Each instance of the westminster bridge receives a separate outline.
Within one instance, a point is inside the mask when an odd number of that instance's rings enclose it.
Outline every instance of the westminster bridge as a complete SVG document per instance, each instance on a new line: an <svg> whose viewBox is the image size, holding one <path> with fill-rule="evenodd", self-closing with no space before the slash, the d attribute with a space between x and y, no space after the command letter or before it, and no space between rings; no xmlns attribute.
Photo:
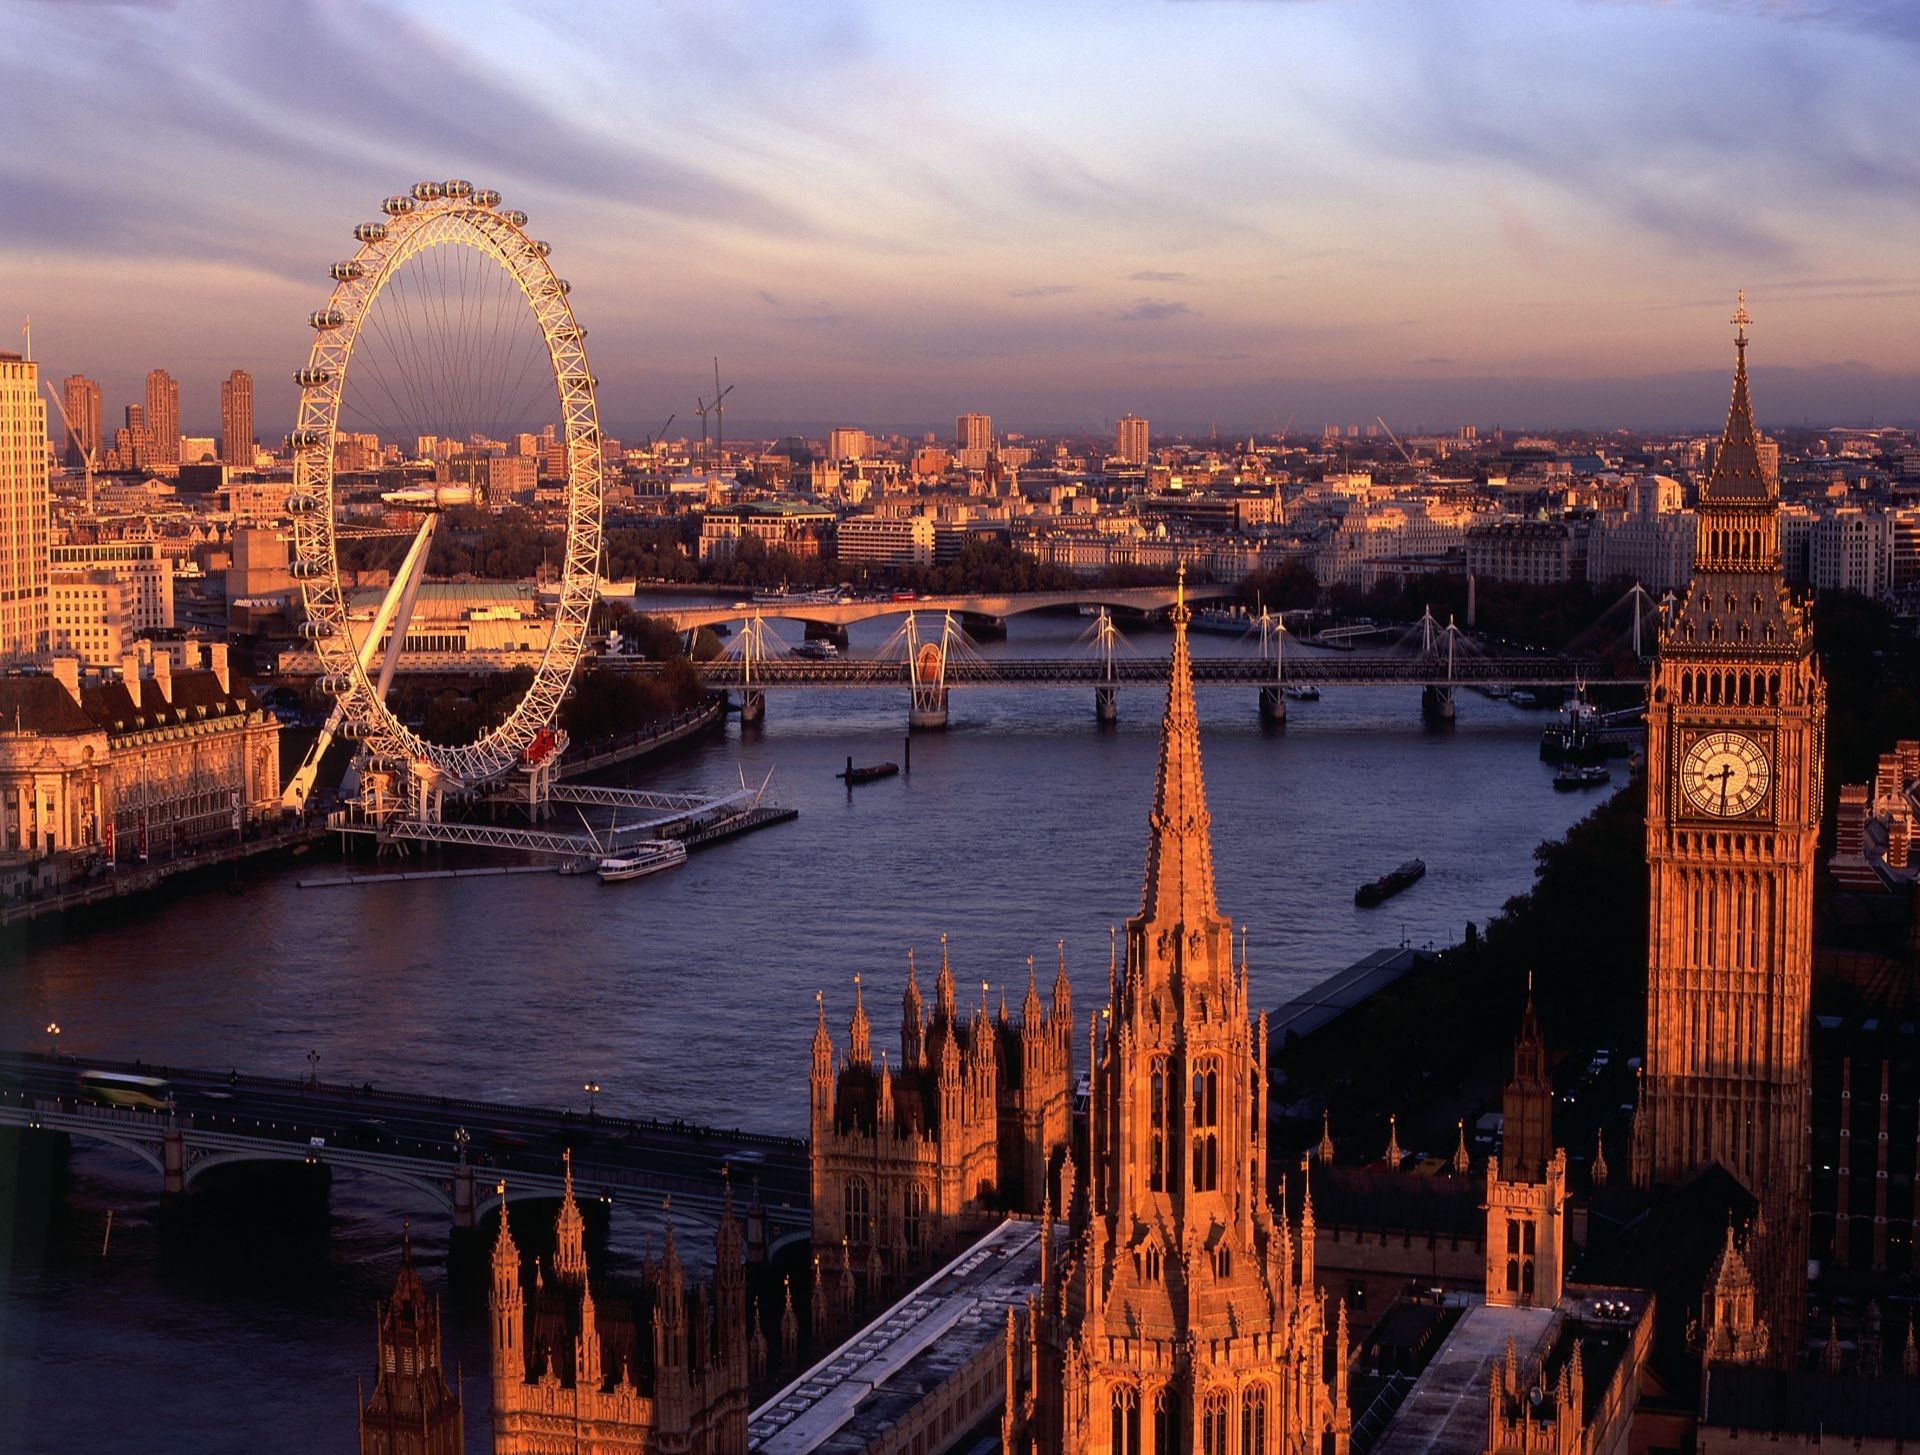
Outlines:
<svg viewBox="0 0 1920 1455"><path fill-rule="evenodd" d="M750 1253L763 1256L810 1233L810 1177L806 1143L799 1139L712 1128L683 1121L663 1122L300 1079L20 1053L0 1053L0 1126L82 1139L114 1148L150 1168L168 1196L186 1194L210 1171L238 1163L294 1163L384 1178L436 1199L456 1227L473 1227L507 1199L560 1197L569 1158L576 1195L584 1200L656 1210L667 1206L676 1220L717 1225L729 1201L743 1223ZM89 1070L152 1079L152 1106L101 1106L81 1080Z"/></svg>

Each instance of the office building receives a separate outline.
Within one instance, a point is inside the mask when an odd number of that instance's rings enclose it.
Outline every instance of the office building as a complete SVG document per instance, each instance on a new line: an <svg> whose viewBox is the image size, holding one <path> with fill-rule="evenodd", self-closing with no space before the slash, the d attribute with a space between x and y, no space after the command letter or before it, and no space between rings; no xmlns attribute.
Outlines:
<svg viewBox="0 0 1920 1455"><path fill-rule="evenodd" d="M37 366L13 353L0 353L0 662L34 654L43 649L48 623L48 550L50 531L46 422L46 405L39 392Z"/></svg>
<svg viewBox="0 0 1920 1455"><path fill-rule="evenodd" d="M220 386L221 431L220 440L220 459L222 463L242 469L251 468L254 463L254 427L253 382L250 375L240 370L234 370Z"/></svg>
<svg viewBox="0 0 1920 1455"><path fill-rule="evenodd" d="M146 377L145 421L152 438L152 458L155 465L165 467L179 464L180 459L180 442L178 382L164 369L154 369Z"/></svg>

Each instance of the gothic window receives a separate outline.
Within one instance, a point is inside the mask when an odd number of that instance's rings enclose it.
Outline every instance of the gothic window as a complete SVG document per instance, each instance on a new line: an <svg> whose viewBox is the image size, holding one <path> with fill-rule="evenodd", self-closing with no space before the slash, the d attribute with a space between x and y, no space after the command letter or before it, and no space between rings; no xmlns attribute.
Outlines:
<svg viewBox="0 0 1920 1455"><path fill-rule="evenodd" d="M1265 1384L1253 1383L1244 1390L1242 1408L1241 1455L1266 1455L1267 1411L1267 1393Z"/></svg>
<svg viewBox="0 0 1920 1455"><path fill-rule="evenodd" d="M1535 1290L1534 1263L1532 1258L1523 1260L1521 1278L1521 1295L1526 1298L1531 1298Z"/></svg>
<svg viewBox="0 0 1920 1455"><path fill-rule="evenodd" d="M1110 1448L1111 1455L1140 1455L1140 1415L1137 1391L1132 1386L1116 1386L1112 1391Z"/></svg>
<svg viewBox="0 0 1920 1455"><path fill-rule="evenodd" d="M1505 1290L1510 1293L1518 1293L1519 1286L1518 1259L1510 1258L1506 1260L1505 1273Z"/></svg>
<svg viewBox="0 0 1920 1455"><path fill-rule="evenodd" d="M844 1219L843 1234L851 1243L865 1243L867 1234L871 1209L868 1185L863 1177L853 1177L848 1180L844 1189Z"/></svg>
<svg viewBox="0 0 1920 1455"><path fill-rule="evenodd" d="M1518 1220L1508 1219L1506 1224L1507 1244L1507 1252L1514 1255L1520 1251L1519 1245L1520 1235Z"/></svg>
<svg viewBox="0 0 1920 1455"><path fill-rule="evenodd" d="M1202 1455L1229 1455L1228 1440L1229 1394L1222 1389L1208 1394L1202 1418Z"/></svg>
<svg viewBox="0 0 1920 1455"><path fill-rule="evenodd" d="M1166 1061L1164 1057L1156 1057L1151 1060L1149 1122L1149 1184L1152 1191L1165 1191L1167 1180L1165 1166L1164 1147L1167 1119L1166 1096Z"/></svg>
<svg viewBox="0 0 1920 1455"><path fill-rule="evenodd" d="M923 1184L913 1183L908 1186L904 1214L904 1234L909 1251L915 1253L923 1252L928 1206L928 1194Z"/></svg>
<svg viewBox="0 0 1920 1455"><path fill-rule="evenodd" d="M1192 1078L1192 1186L1195 1191L1214 1190L1218 1181L1218 1091L1219 1075L1215 1059L1207 1058L1199 1063Z"/></svg>
<svg viewBox="0 0 1920 1455"><path fill-rule="evenodd" d="M1522 1226L1522 1239L1523 1251L1530 1256L1536 1251L1536 1225L1531 1221L1527 1221Z"/></svg>
<svg viewBox="0 0 1920 1455"><path fill-rule="evenodd" d="M1216 1275L1223 1279L1228 1278L1231 1274L1232 1267L1231 1250L1230 1245L1223 1242L1216 1251L1214 1261Z"/></svg>
<svg viewBox="0 0 1920 1455"><path fill-rule="evenodd" d="M1157 1284L1160 1280L1162 1265L1161 1254L1157 1244L1149 1242L1143 1250L1143 1265L1145 1282Z"/></svg>
<svg viewBox="0 0 1920 1455"><path fill-rule="evenodd" d="M1163 1385L1154 1393L1152 1404L1152 1455L1172 1455L1179 1450L1180 1418L1177 1392Z"/></svg>

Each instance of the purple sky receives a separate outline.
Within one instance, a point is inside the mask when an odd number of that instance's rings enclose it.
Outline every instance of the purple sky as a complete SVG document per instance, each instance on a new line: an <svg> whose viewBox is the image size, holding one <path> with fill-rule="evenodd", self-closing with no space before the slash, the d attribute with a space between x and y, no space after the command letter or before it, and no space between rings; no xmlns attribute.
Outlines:
<svg viewBox="0 0 1920 1455"><path fill-rule="evenodd" d="M960 409L987 409L1002 429L1096 428L1132 409L1164 429L1276 430L1338 423L1712 426L1724 411L1733 290L1748 288L1762 422L1920 421L1920 126L1920 7L1894 0L1410 3L665 4L59 3L1 0L0 82L11 133L0 168L0 318L33 317L35 353L49 373L101 377L114 418L155 364L180 376L185 426L209 429L226 369L257 374L261 435L283 431L329 262L351 254L350 228L415 179L461 176L498 189L551 241L590 340L607 426L630 435L691 410L717 352L733 382L729 430L832 423L948 429Z"/></svg>

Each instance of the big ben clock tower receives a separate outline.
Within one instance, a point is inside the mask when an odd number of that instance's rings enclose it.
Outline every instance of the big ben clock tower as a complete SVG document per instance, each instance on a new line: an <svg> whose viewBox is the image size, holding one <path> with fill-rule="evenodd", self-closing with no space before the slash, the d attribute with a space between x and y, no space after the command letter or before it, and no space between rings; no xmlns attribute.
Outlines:
<svg viewBox="0 0 1920 1455"><path fill-rule="evenodd" d="M1634 1178L1640 1186L1672 1185L1717 1162L1733 1173L1760 1202L1755 1270L1773 1347L1789 1359L1801 1340L1807 1250L1808 1180L1803 1141L1808 1074L1812 878L1821 800L1825 697L1806 609L1790 600L1781 574L1777 484L1762 467L1751 413L1745 355L1748 318L1743 297L1735 318L1737 361L1728 421L1699 501L1695 571L1689 592L1663 635L1651 680L1647 724L1647 852L1650 874L1648 1029L1642 1103L1634 1129Z"/></svg>

